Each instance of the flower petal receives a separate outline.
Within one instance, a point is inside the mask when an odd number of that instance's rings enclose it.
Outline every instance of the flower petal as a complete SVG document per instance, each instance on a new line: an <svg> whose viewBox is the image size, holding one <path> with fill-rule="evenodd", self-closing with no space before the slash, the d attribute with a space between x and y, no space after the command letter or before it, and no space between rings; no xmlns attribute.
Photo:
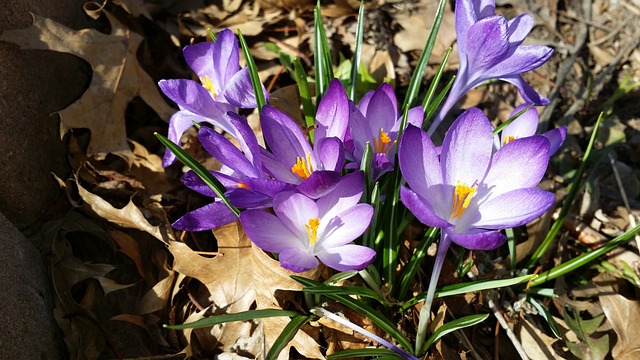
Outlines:
<svg viewBox="0 0 640 360"><path fill-rule="evenodd" d="M297 123L287 115L281 111L268 105L264 105L261 115L261 122L264 138L272 153L286 166L293 166L296 162L298 157L306 159L308 154L313 153L312 149Z"/></svg>
<svg viewBox="0 0 640 360"><path fill-rule="evenodd" d="M294 272L303 272L314 268L319 265L319 261L312 255L307 252L301 250L297 248L288 248L279 253L279 260L283 268L290 270Z"/></svg>
<svg viewBox="0 0 640 360"><path fill-rule="evenodd" d="M566 137L567 130L566 126L561 126L561 127L547 131L543 136L547 138L550 141L549 156L553 156L562 145Z"/></svg>
<svg viewBox="0 0 640 360"><path fill-rule="evenodd" d="M263 148L260 149L261 160L263 164L265 170L268 174L274 178L274 179L292 184L298 184L302 182L301 178L293 173L291 170L291 166L285 166L280 160Z"/></svg>
<svg viewBox="0 0 640 360"><path fill-rule="evenodd" d="M511 123L504 128L501 135L502 140L501 144L505 144L505 139L511 139L509 138L517 139L531 136L535 134L536 132L539 120L538 112L535 107L532 107L525 112ZM512 111L510 117L514 116L518 113L526 108L530 104L521 104Z"/></svg>
<svg viewBox="0 0 640 360"><path fill-rule="evenodd" d="M318 238L321 239L316 246L324 249L328 249L344 245L353 241L365 232L369 226L373 215L373 207L368 204L358 204L349 208L335 216L325 216L321 218L318 230Z"/></svg>
<svg viewBox="0 0 640 360"><path fill-rule="evenodd" d="M190 45L188 45L183 48L183 54L186 62L198 77L203 77L208 76L211 78L215 73L213 60L214 54L214 43L210 42L203 42Z"/></svg>
<svg viewBox="0 0 640 360"><path fill-rule="evenodd" d="M326 194L335 188L340 179L340 173L333 171L316 170L306 179L298 185L297 190L303 194L311 198L316 199Z"/></svg>
<svg viewBox="0 0 640 360"><path fill-rule="evenodd" d="M167 138L175 144L181 144L181 139L184 132L192 126L194 122L206 120L199 116L186 110L181 110L172 115L169 125ZM167 147L163 159L162 166L166 168L175 162L176 157Z"/></svg>
<svg viewBox="0 0 640 360"><path fill-rule="evenodd" d="M490 69L502 61L509 51L509 46L507 34L507 22L505 18L501 16L492 16L480 20L469 27L466 40L466 50L465 52L469 66L476 73L481 74L488 69Z"/></svg>
<svg viewBox="0 0 640 360"><path fill-rule="evenodd" d="M295 185L288 183L280 181L268 179L260 178L250 179L245 179L245 183L250 189L263 194L273 197L279 193L285 191L295 191Z"/></svg>
<svg viewBox="0 0 640 360"><path fill-rule="evenodd" d="M332 79L324 96L319 103L316 115L316 122L318 126L315 132L315 140L317 141L329 137L335 137L341 140L344 140L349 121L349 104L346 92L338 79Z"/></svg>
<svg viewBox="0 0 640 360"><path fill-rule="evenodd" d="M222 202L214 202L186 214L173 223L172 226L177 229L185 231L203 231L217 228L224 225L231 223L237 220L237 216Z"/></svg>
<svg viewBox="0 0 640 360"><path fill-rule="evenodd" d="M499 79L508 82L514 85L518 88L520 94L525 101L525 102L532 103L537 106L543 106L549 104L549 100L545 97L539 94L519 75L514 75L512 76L500 76Z"/></svg>
<svg viewBox="0 0 640 360"><path fill-rule="evenodd" d="M305 249L308 245L308 239L305 227L310 219L319 217L318 210L315 202L308 197L302 194L294 192L282 192L274 197L273 202L273 207L276 214L282 224L290 230L297 238L302 239L301 242L305 243Z"/></svg>
<svg viewBox="0 0 640 360"><path fill-rule="evenodd" d="M214 76L212 80L216 89L221 91L225 89L232 76L240 69L239 60L239 47L237 38L230 29L222 29L217 35L216 40L213 44L213 62Z"/></svg>
<svg viewBox="0 0 640 360"><path fill-rule="evenodd" d="M394 126L398 118L397 111L397 104L395 95L391 86L387 83L383 83L373 95L368 105L365 115L371 129L376 136L382 128L388 134Z"/></svg>
<svg viewBox="0 0 640 360"><path fill-rule="evenodd" d="M223 118L227 109L220 107L213 99L209 92L198 83L194 81L185 79L169 79L165 80L160 80L158 84L163 93L182 108L198 115L211 119L211 121L216 121L213 119Z"/></svg>
<svg viewBox="0 0 640 360"><path fill-rule="evenodd" d="M288 248L303 248L304 245L301 240L288 230L277 217L263 210L246 210L240 214L240 220L244 230L253 243L265 251L279 253Z"/></svg>
<svg viewBox="0 0 640 360"><path fill-rule="evenodd" d="M260 151L261 148L254 132L249 125L245 117L233 112L227 112L227 116L230 122L236 129L235 137L238 141L245 156L258 172L260 173L262 166Z"/></svg>
<svg viewBox="0 0 640 360"><path fill-rule="evenodd" d="M230 203L237 208L252 209L271 207L272 205L272 197L267 195L263 194L251 189L241 188L234 188L236 189L231 189L226 192L225 195Z"/></svg>
<svg viewBox="0 0 640 360"><path fill-rule="evenodd" d="M546 171L549 160L549 141L543 136L535 135L512 141L505 145L494 155L490 169L484 181L492 197L517 189L534 187L540 182ZM477 196L482 196L479 189Z"/></svg>
<svg viewBox="0 0 640 360"><path fill-rule="evenodd" d="M342 142L336 137L329 137L325 138L322 138L315 144L316 156L320 161L324 170L335 171L340 172L344 164L344 148Z"/></svg>
<svg viewBox="0 0 640 360"><path fill-rule="evenodd" d="M432 204L431 204L414 192L404 186L400 188L400 197L402 202L412 214L414 214L420 222L428 226L443 228L450 226L451 225L436 214ZM436 192L440 189L436 189L434 191Z"/></svg>
<svg viewBox="0 0 640 360"><path fill-rule="evenodd" d="M439 157L431 140L427 134L419 128L409 124L403 134L400 141L398 153L399 161L399 165L403 176L412 190L418 194L433 206L443 203L441 192L429 190L442 183L443 179Z"/></svg>
<svg viewBox="0 0 640 360"><path fill-rule="evenodd" d="M490 229L498 229L511 228L523 225L539 217L553 205L555 196L551 193L537 188L529 188L527 189L518 189L502 194L479 205L478 210L480 214L480 219L473 225L476 227Z"/></svg>
<svg viewBox="0 0 640 360"><path fill-rule="evenodd" d="M364 246L351 244L325 250L316 254L322 263L338 271L361 270L365 268L375 260L376 253L374 250Z"/></svg>
<svg viewBox="0 0 640 360"><path fill-rule="evenodd" d="M534 25L534 19L530 14L526 13L525 14L521 14L514 18L508 21L508 37L509 43L511 47L516 47L520 45L525 39L528 35L532 29Z"/></svg>
<svg viewBox="0 0 640 360"><path fill-rule="evenodd" d="M460 115L447 132L442 147L441 162L444 184L454 186L459 182L471 187L478 181L483 180L490 162L493 150L493 143L492 126L488 119L479 108L471 108ZM443 201L450 205L453 194L445 194Z"/></svg>
<svg viewBox="0 0 640 360"><path fill-rule="evenodd" d="M250 109L251 108L255 108L257 104L249 72L247 67L244 67L233 75L225 85L222 95L226 101L234 107ZM261 83L261 88L266 99L268 99L268 94L264 88L264 87Z"/></svg>
<svg viewBox="0 0 640 360"><path fill-rule="evenodd" d="M486 231L478 229L474 229L463 234L459 234L449 230L445 230L453 242L460 246L470 250L492 250L497 248L503 244L506 240L506 236L497 231Z"/></svg>
<svg viewBox="0 0 640 360"><path fill-rule="evenodd" d="M208 153L223 164L247 177L259 177L260 175L256 169L239 149L221 134L210 128L206 127L201 127L198 133L198 139Z"/></svg>
<svg viewBox="0 0 640 360"><path fill-rule="evenodd" d="M318 199L316 203L318 208L319 215L324 218L331 218L344 211L356 205L359 201L364 191L364 178L362 170L343 176L336 185L333 190Z"/></svg>
<svg viewBox="0 0 640 360"><path fill-rule="evenodd" d="M482 79L501 78L506 78L519 75L523 73L537 68L544 64L553 54L553 49L546 46L520 46L516 48L510 56L502 58L499 62L496 62L492 68L486 70L483 75Z"/></svg>

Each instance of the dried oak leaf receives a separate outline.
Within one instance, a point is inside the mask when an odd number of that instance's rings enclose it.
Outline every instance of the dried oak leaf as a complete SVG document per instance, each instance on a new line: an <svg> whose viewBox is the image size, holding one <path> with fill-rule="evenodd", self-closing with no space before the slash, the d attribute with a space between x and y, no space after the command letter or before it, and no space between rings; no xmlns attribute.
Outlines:
<svg viewBox="0 0 640 360"><path fill-rule="evenodd" d="M179 273L196 279L203 283L209 292L209 299L212 303L211 308L215 314L236 313L249 310L255 301L258 309L271 308L279 308L276 290L298 290L302 287L290 278L291 273L281 268L278 262L272 259L261 250L254 247L244 232L240 224L236 222L213 230L218 243L218 251L222 254L212 258L201 256L183 243L175 241L170 242L169 250L174 257L174 270ZM240 342L252 336L252 328L251 324L240 322L227 323L213 327L208 335L218 341L224 351L229 352L240 350L247 351L257 356L263 355L262 349L269 349L288 322L289 318L262 318L260 327L253 334L264 334L264 342L252 349L242 349ZM304 332L299 331L278 359L288 359L289 347L294 346L302 355L312 358L322 358L318 344ZM205 317L205 311L193 312L187 319L187 324ZM184 332L187 338L195 334L201 341L205 334L188 330ZM314 278L314 270L299 275ZM182 352L190 355L193 350L190 345Z"/></svg>
<svg viewBox="0 0 640 360"><path fill-rule="evenodd" d="M34 23L30 28L4 31L0 36L0 40L15 43L23 49L49 50L73 54L87 61L93 69L91 84L85 93L75 102L66 108L58 112L61 118L61 138L71 129L86 128L91 131L91 138L86 154L102 160L111 152L128 160L132 155L127 143L125 123L125 111L130 100L139 96L163 119L168 120L175 111L162 98L156 84L137 62L136 53L143 37L129 30L110 14L105 12L111 24L111 34L105 34L93 29L73 30L50 19L34 15Z"/></svg>

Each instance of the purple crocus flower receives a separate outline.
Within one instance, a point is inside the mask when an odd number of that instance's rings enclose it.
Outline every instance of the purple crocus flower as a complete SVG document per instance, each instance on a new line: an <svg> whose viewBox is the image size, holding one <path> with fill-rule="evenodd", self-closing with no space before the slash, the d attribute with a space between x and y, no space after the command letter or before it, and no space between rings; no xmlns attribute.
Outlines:
<svg viewBox="0 0 640 360"><path fill-rule="evenodd" d="M536 135L510 141L493 154L493 127L482 111L474 107L463 113L453 124L446 134L439 157L430 137L419 128L409 126L403 134L399 147L399 164L403 175L411 189L402 186L400 193L401 200L420 222L441 229L441 239L428 290L426 302L420 317L418 333L417 349L421 349L435 289L448 247L453 242L465 248L475 250L490 250L499 246L507 239L499 230L523 225L543 214L554 203L554 195L536 187L546 171L549 159L549 139Z"/></svg>
<svg viewBox="0 0 640 360"><path fill-rule="evenodd" d="M500 149L504 145L516 139L532 136L536 133L539 119L537 108L531 107L503 129L500 135L494 136L494 145L496 149ZM549 156L552 156L560 147L565 140L567 129L565 125L551 130L541 135L548 139L550 143ZM510 115L511 118L530 105L522 104L515 108Z"/></svg>
<svg viewBox="0 0 640 360"><path fill-rule="evenodd" d="M554 49L544 46L521 46L522 43L533 27L534 21L530 14L522 14L511 20L495 14L495 0L457 0L455 7L455 21L458 49L460 61L458 73L447 98L430 127L428 133L432 134L455 103L466 93L473 88L490 79L498 79L509 82L515 85L526 102L538 105L546 105L549 101L539 94L525 82L521 75L542 65L551 57Z"/></svg>
<svg viewBox="0 0 640 360"><path fill-rule="evenodd" d="M282 192L273 198L273 209L276 215L262 210L247 210L241 213L240 220L247 235L257 246L266 251L277 253L282 267L295 272L301 272L317 267L320 262L338 271L361 270L368 266L375 258L375 250L351 243L367 229L373 215L373 207L368 204L358 204L364 188L364 180L362 171L343 176L335 188L316 200L316 201L298 192Z"/></svg>
<svg viewBox="0 0 640 360"><path fill-rule="evenodd" d="M335 80L330 83L327 91L319 104L316 117L315 142L313 148L298 124L285 113L268 105L264 106L261 115L261 122L264 138L271 152L262 151L262 162L267 172L275 179L285 182L298 185L297 190L312 198L317 198L332 190L340 178L340 172L344 165L345 156L343 142L346 133L348 122L348 100L346 94L339 81Z"/></svg>
<svg viewBox="0 0 640 360"><path fill-rule="evenodd" d="M160 80L159 86L163 93L178 105L180 109L170 120L168 139L178 144L181 136L194 122L198 123L205 122L219 127L223 130L235 136L235 128L226 120L225 113L240 108L253 108L257 106L248 68L240 68L238 42L232 31L228 29L224 29L219 33L215 42L205 42L187 46L183 50L186 62L199 78L200 82L187 79L176 79ZM163 161L163 166L168 166L174 162L176 157L167 149Z"/></svg>
<svg viewBox="0 0 640 360"><path fill-rule="evenodd" d="M401 124L402 116L398 116L396 96L390 84L384 83L376 90L367 92L360 101L357 107L350 103L350 110L349 129L350 139L345 141L345 145L353 162L347 166L359 168L368 141L371 145L373 150L372 167L372 177L375 181L383 174L392 170L394 166L396 147L396 139ZM408 114L407 123L419 127L423 124L424 110L420 105L409 110Z"/></svg>
<svg viewBox="0 0 640 360"><path fill-rule="evenodd" d="M223 165L220 171L211 173L226 187L225 196L230 204L238 208L248 209L265 208L271 207L273 197L280 192L295 190L295 185L271 179L262 169L260 150L255 134L247 123L245 117L229 112L226 120L235 127L237 135L242 151L221 134L207 127L202 127L198 133L198 137L202 145L212 156L220 161ZM174 228L187 231L199 231L211 229L230 223L237 220L237 216L221 201L214 202L186 214L179 219L173 224ZM193 171L189 171L183 176L182 180L187 187L206 196L216 198L215 194Z"/></svg>

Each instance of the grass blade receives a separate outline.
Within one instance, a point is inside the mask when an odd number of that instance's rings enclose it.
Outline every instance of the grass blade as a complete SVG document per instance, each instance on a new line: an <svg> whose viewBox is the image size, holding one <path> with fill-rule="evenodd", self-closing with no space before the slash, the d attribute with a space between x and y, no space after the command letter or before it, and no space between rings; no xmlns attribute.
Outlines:
<svg viewBox="0 0 640 360"><path fill-rule="evenodd" d="M259 318L280 317L286 316L287 317L294 317L301 316L299 312L277 309L263 309L259 310L253 310L232 314L226 314L208 317L191 323L176 325L170 325L164 324L163 327L168 329L177 330L209 327L224 323L238 321L248 321Z"/></svg>
<svg viewBox="0 0 640 360"><path fill-rule="evenodd" d="M317 286L311 286L303 288L303 292L312 294L316 294L323 295L332 294L350 296L357 296L371 298L376 300L382 304L384 304L384 299L374 291L364 286L331 286L322 284Z"/></svg>
<svg viewBox="0 0 640 360"><path fill-rule="evenodd" d="M355 46L350 75L351 79L351 86L349 90L349 99L355 102L357 82L359 75L358 69L360 64L361 58L362 46L364 30L364 0L361 0L358 15L358 19L355 37Z"/></svg>
<svg viewBox="0 0 640 360"><path fill-rule="evenodd" d="M557 219L553 224L547 235L541 244L533 254L527 264L526 268L531 269L535 266L540 259L547 251L562 226L567 215L571 207L579 189L582 178L587 166L588 160L591 154L599 128L603 119L603 114L601 113L595 125L588 145L578 170L574 177L571 187L567 196L563 203L560 213Z"/></svg>
<svg viewBox="0 0 640 360"><path fill-rule="evenodd" d="M316 102L319 103L327 89L329 83L333 77L332 62L325 31L321 16L320 1L318 0L316 8L314 10L314 60L316 79Z"/></svg>
<svg viewBox="0 0 640 360"><path fill-rule="evenodd" d="M388 319L372 308L361 301L356 300L348 296L333 294L326 294L325 296L338 302L348 307L362 315L370 319L379 327L393 338L406 350L410 352L412 348L411 343ZM310 286L311 287L323 284L306 278L295 276L291 276L291 278L306 286Z"/></svg>
<svg viewBox="0 0 640 360"><path fill-rule="evenodd" d="M436 89L439 84L446 65L449 57L452 51L452 47L449 47L441 63L432 80L428 89L425 97L421 106L425 109L429 107L434 96L436 91Z"/></svg>
<svg viewBox="0 0 640 360"><path fill-rule="evenodd" d="M316 109L313 103L310 89L309 84L307 80L306 73L301 63L299 58L295 58L293 61L294 70L295 74L295 79L297 83L299 92L301 99L305 121L307 128L312 128L315 123L315 117ZM313 137L311 131L310 136L311 143L313 144Z"/></svg>
<svg viewBox="0 0 640 360"><path fill-rule="evenodd" d="M434 331L434 333L429 338L421 350L421 354L426 353L430 346L436 342L441 338L446 335L454 331L479 324L487 318L490 314L474 314L476 315L471 315L446 323L442 326Z"/></svg>
<svg viewBox="0 0 640 360"><path fill-rule="evenodd" d="M425 234L424 238L418 247L407 265L403 268L403 272L397 299L404 299L409 290L410 285L422 263L423 259L426 257L428 248L439 235L439 229L435 227L431 227Z"/></svg>
<svg viewBox="0 0 640 360"><path fill-rule="evenodd" d="M433 49L440 26L443 17L446 0L440 0L431 29L430 34L417 64L411 79L407 93L401 108L403 110L407 110L417 97L424 73L430 56Z"/></svg>
<svg viewBox="0 0 640 360"><path fill-rule="evenodd" d="M442 102L449 91L456 77L454 75L452 78L442 91L438 95L434 101L435 102L428 104L430 105L425 106L425 114L423 124L423 129L426 131L428 123L430 124L429 120L430 120L435 112L439 107Z"/></svg>
<svg viewBox="0 0 640 360"><path fill-rule="evenodd" d="M278 337L274 342L266 357L265 356L265 360L273 360L277 359L279 355L282 351L287 345L295 336L301 327L311 320L312 316L298 315L293 317L287 326L283 329L281 333Z"/></svg>
<svg viewBox="0 0 640 360"><path fill-rule="evenodd" d="M493 135L496 135L500 133L503 129L514 121L527 111L533 107L533 104L530 104L530 105L520 111L512 116L493 130Z"/></svg>
<svg viewBox="0 0 640 360"><path fill-rule="evenodd" d="M249 72L256 100L257 108L259 113L261 112L262 108L266 103L263 91L262 90L262 84L258 74L258 71L245 39L244 38L239 28L237 31L239 39L247 65Z"/></svg>
<svg viewBox="0 0 640 360"><path fill-rule="evenodd" d="M397 359L404 360L405 358L391 350L382 348L365 348L361 349L356 349L344 350L325 357L330 360L333 359L349 359L353 358L374 357L385 357L391 359Z"/></svg>
<svg viewBox="0 0 640 360"><path fill-rule="evenodd" d="M223 202L231 210L239 217L240 211L230 204L224 194L226 190L224 186L201 164L179 146L160 134L154 132L154 134L164 146L168 148L176 157L180 161L196 173L214 192Z"/></svg>

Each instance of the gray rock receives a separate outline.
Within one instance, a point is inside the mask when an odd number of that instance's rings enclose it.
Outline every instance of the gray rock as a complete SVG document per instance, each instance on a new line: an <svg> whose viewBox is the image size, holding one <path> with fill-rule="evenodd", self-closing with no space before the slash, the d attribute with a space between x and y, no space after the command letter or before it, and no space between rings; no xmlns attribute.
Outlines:
<svg viewBox="0 0 640 360"><path fill-rule="evenodd" d="M34 224L59 195L61 191L50 173L65 178L69 172L64 146L59 137L59 120L53 113L63 109L82 94L89 81L91 74L90 67L82 60L72 55L40 50L20 50L16 44L0 42L0 166L3 176L0 182L0 211L22 230ZM32 23L30 12L53 19L73 28L83 28L91 22L82 9L83 0L60 0L56 1L38 0L8 0L3 2L0 14L0 31L29 27Z"/></svg>
<svg viewBox="0 0 640 360"><path fill-rule="evenodd" d="M63 347L60 332L53 317L51 294L44 270L41 261L40 253L8 219L0 213L0 263L3 267L0 271L0 317L0 359L30 360L35 359L63 359Z"/></svg>

